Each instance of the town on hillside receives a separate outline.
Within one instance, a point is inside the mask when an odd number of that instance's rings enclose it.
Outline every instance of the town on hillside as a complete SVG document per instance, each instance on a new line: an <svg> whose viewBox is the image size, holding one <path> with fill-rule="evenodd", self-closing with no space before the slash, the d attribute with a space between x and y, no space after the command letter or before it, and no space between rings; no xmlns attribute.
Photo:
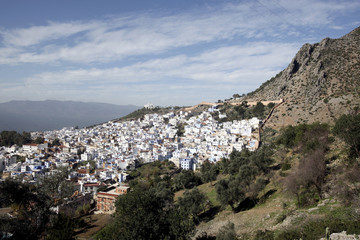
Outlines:
<svg viewBox="0 0 360 240"><path fill-rule="evenodd" d="M62 167L73 170L68 174L68 179L74 182L77 188L72 201L96 203L96 212L111 213L115 211L114 202L118 196L127 192L130 188L123 182L127 179L129 169L134 169L138 163L146 163L167 160L172 162L179 168L195 171L206 160L214 163L228 157L233 150L239 151L246 149L253 151L259 147L259 128L262 121L255 117L247 120L238 120L220 123L214 119L214 115L223 118L227 116L218 110L216 105L211 105L207 110L199 114L194 114L190 111L171 112L163 115L155 114L148 114L137 120L118 122L110 121L92 128L64 128L60 130L30 133L33 139L40 137L44 139L44 144L26 144L22 146L0 147L0 170L3 180L9 177L14 178L20 178L27 182L34 183L46 175L54 174ZM58 141L58 145L49 146L53 141ZM145 107L153 107L151 104ZM76 164L78 168L72 168Z"/></svg>

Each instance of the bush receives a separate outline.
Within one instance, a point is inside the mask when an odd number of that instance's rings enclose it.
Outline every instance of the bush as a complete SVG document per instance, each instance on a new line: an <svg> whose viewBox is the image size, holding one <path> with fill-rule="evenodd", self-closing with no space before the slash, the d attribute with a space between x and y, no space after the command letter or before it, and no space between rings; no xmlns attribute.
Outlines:
<svg viewBox="0 0 360 240"><path fill-rule="evenodd" d="M254 240L274 240L274 232L267 230L263 230L265 231L258 230L256 233Z"/></svg>
<svg viewBox="0 0 360 240"><path fill-rule="evenodd" d="M360 157L360 114L356 114L358 115L343 115L337 120L335 125L333 129L333 133L338 136L342 139L349 145L350 149L350 155Z"/></svg>
<svg viewBox="0 0 360 240"><path fill-rule="evenodd" d="M360 216L351 208L339 208L326 214L326 216L322 219L315 219L306 221L303 225L299 226L293 226L290 228L282 231L278 233L275 237L276 240L280 240L305 239L318 239L325 236L326 228L330 228L329 229L331 233L345 231L349 234L360 234Z"/></svg>
<svg viewBox="0 0 360 240"><path fill-rule="evenodd" d="M228 223L220 228L218 234L216 235L216 239L219 240L233 240L237 239L235 230L235 226L234 223L230 222L228 222Z"/></svg>

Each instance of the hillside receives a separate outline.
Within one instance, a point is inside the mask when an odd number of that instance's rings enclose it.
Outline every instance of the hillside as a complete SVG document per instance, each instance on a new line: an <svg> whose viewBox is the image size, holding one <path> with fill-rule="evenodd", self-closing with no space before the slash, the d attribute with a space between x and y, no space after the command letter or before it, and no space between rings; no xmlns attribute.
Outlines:
<svg viewBox="0 0 360 240"><path fill-rule="evenodd" d="M126 115L139 108L139 107L132 105L119 105L100 103L89 103L69 101L58 101L48 100L46 101L13 101L0 104L0 131L6 130L25 131L43 131L47 130L60 129L64 127L75 126L84 127L95 124L100 123Z"/></svg>
<svg viewBox="0 0 360 240"><path fill-rule="evenodd" d="M353 112L360 108L360 27L338 39L325 38L320 43L312 44L304 44L288 66L288 67L266 82L253 92L241 99L241 101L277 100L284 99L285 103L275 110L273 116L267 124L271 127L279 127L290 124L296 124L306 122L311 123L317 121L331 123L342 114Z"/></svg>

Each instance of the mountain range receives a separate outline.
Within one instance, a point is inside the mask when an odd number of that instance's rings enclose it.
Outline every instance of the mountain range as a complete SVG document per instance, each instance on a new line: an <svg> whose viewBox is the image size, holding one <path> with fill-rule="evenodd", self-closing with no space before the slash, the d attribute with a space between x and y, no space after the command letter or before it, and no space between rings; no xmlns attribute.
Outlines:
<svg viewBox="0 0 360 240"><path fill-rule="evenodd" d="M24 131L42 131L58 129L65 127L84 127L104 122L127 115L140 107L133 105L119 105L103 103L97 103L93 102L89 103L81 102L45 100L47 101L12 101L4 103L0 103L0 131L7 130L14 130L19 132Z"/></svg>
<svg viewBox="0 0 360 240"><path fill-rule="evenodd" d="M241 101L249 101L276 100L283 99L285 102L275 109L271 118L267 125L276 128L287 125L294 125L305 122L309 123L316 122L333 123L335 119L344 114L355 113L359 111L360 107L360 26L343 37L336 39L325 38L320 43L312 44L304 44L286 68L275 76L263 84L253 92L246 95Z"/></svg>

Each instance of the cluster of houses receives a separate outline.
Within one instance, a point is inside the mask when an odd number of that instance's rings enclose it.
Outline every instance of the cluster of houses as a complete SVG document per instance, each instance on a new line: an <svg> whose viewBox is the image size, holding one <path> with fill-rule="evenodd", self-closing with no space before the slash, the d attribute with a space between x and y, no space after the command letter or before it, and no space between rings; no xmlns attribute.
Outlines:
<svg viewBox="0 0 360 240"><path fill-rule="evenodd" d="M110 212L114 210L114 202L117 196L128 192L128 186L123 183L126 178L128 170L134 168L139 161L145 163L160 160L172 161L178 167L185 169L196 170L205 160L215 162L227 157L235 149L239 151L243 149L255 150L258 146L258 139L254 131L258 131L260 122L257 118L246 120L218 123L213 117L214 113L224 117L214 106L195 116L190 112L171 112L163 115L155 114L149 114L137 120L118 122L112 121L90 128L77 129L73 128L64 128L59 130L31 133L34 139L40 136L44 138L44 144L27 144L22 146L0 147L0 171L3 179L9 177L22 177L24 181L35 182L41 177L54 171L61 167L74 168L75 163L78 167L69 175L69 180L75 180L79 194L90 193L92 197L97 203L97 211ZM62 144L58 146L49 146L55 139Z"/></svg>

